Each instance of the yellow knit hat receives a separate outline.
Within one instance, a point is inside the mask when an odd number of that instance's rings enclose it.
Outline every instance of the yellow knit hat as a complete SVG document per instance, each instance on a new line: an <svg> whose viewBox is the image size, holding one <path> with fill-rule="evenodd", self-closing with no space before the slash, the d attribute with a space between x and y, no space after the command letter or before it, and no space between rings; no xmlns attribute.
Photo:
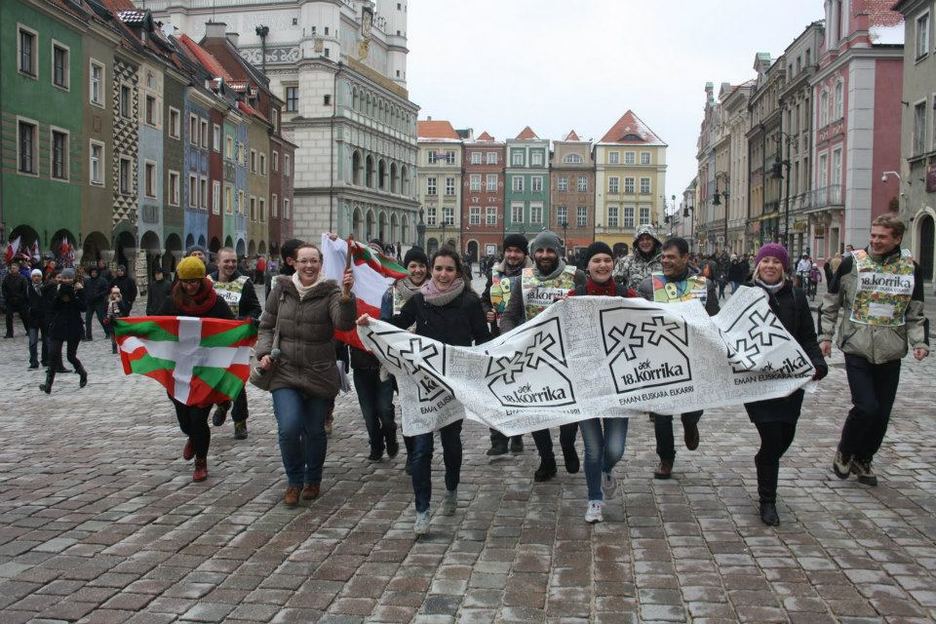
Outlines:
<svg viewBox="0 0 936 624"><path fill-rule="evenodd" d="M190 256L183 259L177 266L176 272L178 279L182 280L199 279L206 277L206 268L203 262L194 256Z"/></svg>

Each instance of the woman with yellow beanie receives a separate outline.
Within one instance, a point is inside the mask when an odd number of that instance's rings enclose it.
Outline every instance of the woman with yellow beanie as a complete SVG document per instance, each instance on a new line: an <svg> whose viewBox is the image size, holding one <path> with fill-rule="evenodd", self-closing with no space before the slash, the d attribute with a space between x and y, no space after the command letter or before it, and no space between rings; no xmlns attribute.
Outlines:
<svg viewBox="0 0 936 624"><path fill-rule="evenodd" d="M206 276L206 268L202 261L195 257L190 256L182 260L176 268L177 280L171 288L170 294L157 314L161 316L186 316L206 318L231 319L235 318L226 302L216 294L211 281ZM175 407L180 428L188 437L182 455L185 460L195 459L193 481L204 481L207 477L207 454L210 442L210 431L208 420L213 404L201 405L186 405L169 396Z"/></svg>

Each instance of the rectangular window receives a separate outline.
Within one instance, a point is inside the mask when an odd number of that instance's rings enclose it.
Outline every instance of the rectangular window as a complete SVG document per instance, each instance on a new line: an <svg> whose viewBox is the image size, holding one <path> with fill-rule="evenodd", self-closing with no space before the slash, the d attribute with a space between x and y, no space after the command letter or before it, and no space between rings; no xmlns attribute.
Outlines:
<svg viewBox="0 0 936 624"><path fill-rule="evenodd" d="M286 221L291 219L291 199L283 199L283 217Z"/></svg>
<svg viewBox="0 0 936 624"><path fill-rule="evenodd" d="M640 165L651 165L651 156L650 152L640 152Z"/></svg>
<svg viewBox="0 0 936 624"><path fill-rule="evenodd" d="M37 65L38 52L37 47L38 38L36 32L21 26L18 28L18 68L19 72L35 78L38 76Z"/></svg>
<svg viewBox="0 0 936 624"><path fill-rule="evenodd" d="M639 225L646 225L650 224L650 207L646 206L640 206L639 209Z"/></svg>
<svg viewBox="0 0 936 624"><path fill-rule="evenodd" d="M470 161L472 165L478 165L482 164L482 153L475 151L470 154Z"/></svg>
<svg viewBox="0 0 936 624"><path fill-rule="evenodd" d="M89 152L89 182L94 185L103 185L104 157L104 144L91 140Z"/></svg>
<svg viewBox="0 0 936 624"><path fill-rule="evenodd" d="M249 201L249 219L252 221L256 221L256 199L254 196L250 196Z"/></svg>
<svg viewBox="0 0 936 624"><path fill-rule="evenodd" d="M623 220L624 228L629 229L634 229L634 206L625 206L623 212Z"/></svg>
<svg viewBox="0 0 936 624"><path fill-rule="evenodd" d="M323 97L323 106L329 107L331 103L331 95L326 93Z"/></svg>
<svg viewBox="0 0 936 624"><path fill-rule="evenodd" d="M515 203L511 205L511 219L512 223L523 223L523 213L524 207L523 203Z"/></svg>
<svg viewBox="0 0 936 624"><path fill-rule="evenodd" d="M564 223L568 224L568 208L565 206L558 206L557 209L557 223L560 227Z"/></svg>
<svg viewBox="0 0 936 624"><path fill-rule="evenodd" d="M221 195L221 185L220 181L214 180L212 182L211 198L212 214L216 215L220 215Z"/></svg>
<svg viewBox="0 0 936 624"><path fill-rule="evenodd" d="M224 190L224 208L225 214L229 215L233 214L234 207L233 205L234 201L233 190L230 185L225 185Z"/></svg>
<svg viewBox="0 0 936 624"><path fill-rule="evenodd" d="M199 180L199 208L204 210L208 210L208 182L207 178L201 177Z"/></svg>
<svg viewBox="0 0 936 624"><path fill-rule="evenodd" d="M446 225L454 225L454 208L449 206L444 206L442 210L443 216L443 223Z"/></svg>
<svg viewBox="0 0 936 624"><path fill-rule="evenodd" d="M608 164L620 164L620 152L613 151L608 153Z"/></svg>
<svg viewBox="0 0 936 624"><path fill-rule="evenodd" d="M630 165L636 164L635 163L635 153L633 152L625 152L625 161L624 159L625 164Z"/></svg>
<svg viewBox="0 0 936 624"><path fill-rule="evenodd" d="M481 189L481 174L471 174L469 180L469 187L470 191L479 192Z"/></svg>
<svg viewBox="0 0 936 624"><path fill-rule="evenodd" d="M180 202L180 175L177 171L168 170L168 204L174 206L178 206Z"/></svg>
<svg viewBox="0 0 936 624"><path fill-rule="evenodd" d="M119 107L120 115L125 118L132 118L132 95L131 88L127 85L121 84L119 91Z"/></svg>
<svg viewBox="0 0 936 624"><path fill-rule="evenodd" d="M245 192L241 190L237 190L237 210L238 214L244 215L247 209L245 197Z"/></svg>
<svg viewBox="0 0 936 624"><path fill-rule="evenodd" d="M524 192L524 180L523 176L519 175L512 176L512 190L515 192Z"/></svg>
<svg viewBox="0 0 936 624"><path fill-rule="evenodd" d="M832 153L832 172L831 183L834 185L838 185L842 183L842 148L837 148Z"/></svg>
<svg viewBox="0 0 936 624"><path fill-rule="evenodd" d="M914 123L913 146L913 154L918 155L923 153L925 149L926 127L926 101L918 102L914 107Z"/></svg>
<svg viewBox="0 0 936 624"><path fill-rule="evenodd" d="M266 154L261 152L259 155L259 163L260 175L267 175L266 164Z"/></svg>
<svg viewBox="0 0 936 624"><path fill-rule="evenodd" d="M190 208L197 208L198 191L198 187L197 176L189 174L189 187L188 191L189 199L188 204Z"/></svg>
<svg viewBox="0 0 936 624"><path fill-rule="evenodd" d="M624 177L624 194L635 194L635 178L631 177Z"/></svg>
<svg viewBox="0 0 936 624"><path fill-rule="evenodd" d="M274 173L279 171L279 151L273 151L272 156L272 170Z"/></svg>
<svg viewBox="0 0 936 624"><path fill-rule="evenodd" d="M650 177L641 177L640 180L640 194L650 194L651 192Z"/></svg>
<svg viewBox="0 0 936 624"><path fill-rule="evenodd" d="M608 192L612 194L618 194L620 191L620 178L616 176L612 176L608 178Z"/></svg>
<svg viewBox="0 0 936 624"><path fill-rule="evenodd" d="M119 192L124 195L129 195L133 192L132 173L132 162L130 158L121 155L119 162L118 179Z"/></svg>
<svg viewBox="0 0 936 624"><path fill-rule="evenodd" d="M217 124L212 124L212 147L213 151L217 152L221 152L221 127Z"/></svg>
<svg viewBox="0 0 936 624"><path fill-rule="evenodd" d="M274 133L279 134L279 122L280 114L279 109L274 108L271 112L272 118L272 122Z"/></svg>
<svg viewBox="0 0 936 624"><path fill-rule="evenodd" d="M577 227L583 227L587 226L587 207L577 207L577 216L576 223Z"/></svg>
<svg viewBox="0 0 936 624"><path fill-rule="evenodd" d="M289 86L291 87L286 87L286 108L287 112L298 112L298 87L294 86Z"/></svg>
<svg viewBox="0 0 936 624"><path fill-rule="evenodd" d="M533 176L531 179L531 188L532 192L537 193L541 193L543 190L543 176Z"/></svg>
<svg viewBox="0 0 936 624"><path fill-rule="evenodd" d="M277 194L273 194L271 201L271 217L275 219L279 217L279 199Z"/></svg>
<svg viewBox="0 0 936 624"><path fill-rule="evenodd" d="M540 204L532 204L530 208L530 222L536 224L541 224L543 221L543 206Z"/></svg>
<svg viewBox="0 0 936 624"><path fill-rule="evenodd" d="M437 208L433 206L429 206L426 210L426 219L427 225L434 226L437 224Z"/></svg>
<svg viewBox="0 0 936 624"><path fill-rule="evenodd" d="M51 130L51 177L55 179L64 180L68 180L68 134L61 131Z"/></svg>
<svg viewBox="0 0 936 624"><path fill-rule="evenodd" d="M229 136L225 136L225 150L224 157L229 160L233 159L234 153L234 146L233 137Z"/></svg>
<svg viewBox="0 0 936 624"><path fill-rule="evenodd" d="M543 166L543 153L540 151L533 151L531 154L531 166Z"/></svg>
<svg viewBox="0 0 936 624"><path fill-rule="evenodd" d="M929 11L916 18L915 49L915 58L920 59L926 56L929 51Z"/></svg>
<svg viewBox="0 0 936 624"><path fill-rule="evenodd" d="M437 177L426 177L426 195L433 196L437 195Z"/></svg>
<svg viewBox="0 0 936 624"><path fill-rule="evenodd" d="M254 150L250 150L250 169L251 173L257 173L257 152Z"/></svg>
<svg viewBox="0 0 936 624"><path fill-rule="evenodd" d="M190 114L189 125L189 136L190 144L198 146L199 137L198 122L198 118L195 114Z"/></svg>
<svg viewBox="0 0 936 624"><path fill-rule="evenodd" d="M455 196L455 177L445 177L445 196Z"/></svg>
<svg viewBox="0 0 936 624"><path fill-rule="evenodd" d="M557 190L563 192L568 191L568 177L564 176L557 177Z"/></svg>
<svg viewBox="0 0 936 624"><path fill-rule="evenodd" d="M451 165L456 163L456 153L453 151L445 151L445 163Z"/></svg>
<svg viewBox="0 0 936 624"><path fill-rule="evenodd" d="M259 198L258 201L259 220L261 223L265 223L267 219L266 216L266 203L264 198Z"/></svg>
<svg viewBox="0 0 936 624"><path fill-rule="evenodd" d="M157 174L156 162L146 162L144 165L144 188L145 196L149 198L156 198Z"/></svg>
<svg viewBox="0 0 936 624"><path fill-rule="evenodd" d="M156 98L151 95L147 95L145 99L144 118L146 124L156 127L157 123Z"/></svg>
<svg viewBox="0 0 936 624"><path fill-rule="evenodd" d="M498 178L497 174L487 174L486 179L486 190L489 192L496 192L498 183Z"/></svg>
<svg viewBox="0 0 936 624"><path fill-rule="evenodd" d="M498 164L498 152L487 152L486 159L486 163L490 165Z"/></svg>
<svg viewBox="0 0 936 624"><path fill-rule="evenodd" d="M619 221L619 210L618 206L608 206L608 227L614 228L618 227Z"/></svg>
<svg viewBox="0 0 936 624"><path fill-rule="evenodd" d="M587 176L579 176L577 180L577 188L578 192L587 192L589 187L588 180Z"/></svg>
<svg viewBox="0 0 936 624"><path fill-rule="evenodd" d="M290 155L284 155L284 171L283 175L286 177L291 177L291 160Z"/></svg>
<svg viewBox="0 0 936 624"><path fill-rule="evenodd" d="M522 150L511 150L511 166L524 166L524 154Z"/></svg>
<svg viewBox="0 0 936 624"><path fill-rule="evenodd" d="M429 151L427 154L427 164L432 165L436 163L438 158L436 152L434 151Z"/></svg>
<svg viewBox="0 0 936 624"><path fill-rule="evenodd" d="M180 112L177 108L169 107L169 136L172 138L179 139L181 135L181 117Z"/></svg>
<svg viewBox="0 0 936 624"><path fill-rule="evenodd" d="M497 208L494 206L487 206L486 209L485 219L486 225L491 226L497 226Z"/></svg>
<svg viewBox="0 0 936 624"><path fill-rule="evenodd" d="M68 48L60 44L53 42L52 58L53 66L52 72L53 76L53 84L58 87L67 90L69 87L69 73L70 65Z"/></svg>
<svg viewBox="0 0 936 624"><path fill-rule="evenodd" d="M209 124L207 120L201 119L199 123L200 127L200 146L205 149L209 149Z"/></svg>
<svg viewBox="0 0 936 624"><path fill-rule="evenodd" d="M828 154L824 153L819 155L818 164L818 180L820 189L828 186Z"/></svg>
<svg viewBox="0 0 936 624"><path fill-rule="evenodd" d="M103 97L105 67L104 65L92 59L90 62L89 81L89 102L97 106L104 107L104 95Z"/></svg>

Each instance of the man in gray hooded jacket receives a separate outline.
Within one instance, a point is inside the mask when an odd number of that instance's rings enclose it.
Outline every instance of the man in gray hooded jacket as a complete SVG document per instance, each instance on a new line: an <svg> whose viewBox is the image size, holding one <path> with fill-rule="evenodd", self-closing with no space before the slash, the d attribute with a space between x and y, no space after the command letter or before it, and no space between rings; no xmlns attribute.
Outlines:
<svg viewBox="0 0 936 624"><path fill-rule="evenodd" d="M650 225L642 225L637 230L632 253L623 257L616 263L612 274L615 280L624 287L636 290L645 278L649 277L652 272L662 272L661 258L662 250L662 243L658 238L654 228Z"/></svg>

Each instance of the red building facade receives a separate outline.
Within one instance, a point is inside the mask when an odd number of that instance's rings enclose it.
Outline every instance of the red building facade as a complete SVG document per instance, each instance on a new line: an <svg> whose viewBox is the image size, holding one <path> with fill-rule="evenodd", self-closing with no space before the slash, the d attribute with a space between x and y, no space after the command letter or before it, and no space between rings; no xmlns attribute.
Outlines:
<svg viewBox="0 0 936 624"><path fill-rule="evenodd" d="M491 254L496 255L501 254L504 234L504 173L506 164L505 142L500 142L484 131L476 140L464 142L462 209L461 221L462 225L462 239L465 251L475 259Z"/></svg>

